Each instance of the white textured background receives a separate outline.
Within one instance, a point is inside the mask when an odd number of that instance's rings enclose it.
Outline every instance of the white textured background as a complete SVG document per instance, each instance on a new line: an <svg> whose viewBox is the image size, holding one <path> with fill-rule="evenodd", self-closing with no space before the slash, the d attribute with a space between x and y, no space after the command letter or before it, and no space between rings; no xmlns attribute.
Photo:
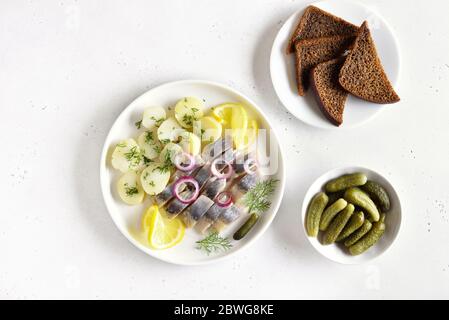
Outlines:
<svg viewBox="0 0 449 320"><path fill-rule="evenodd" d="M402 103L390 107L372 122L359 129L339 132L328 132L306 126L290 116L276 98L270 81L268 62L272 41L285 19L309 2L288 0L92 1L33 1L1 0L0 8L0 298L369 298L449 298L449 19L449 2L418 0L406 5L400 0L362 1L378 10L394 29L401 45L403 66L400 88ZM260 240L249 249L220 264L188 268L162 263L138 251L116 229L105 208L100 191L98 174L100 151L107 132L118 114L134 98L153 86L169 81L190 78L208 79L225 83L252 97L273 119L287 155L288 182L283 204L272 226ZM364 165L385 173L392 179L401 195L405 220L401 234L393 248L373 264L362 266L341 266L328 261L314 252L301 230L299 215L301 199L310 183L325 170L347 164Z"/></svg>

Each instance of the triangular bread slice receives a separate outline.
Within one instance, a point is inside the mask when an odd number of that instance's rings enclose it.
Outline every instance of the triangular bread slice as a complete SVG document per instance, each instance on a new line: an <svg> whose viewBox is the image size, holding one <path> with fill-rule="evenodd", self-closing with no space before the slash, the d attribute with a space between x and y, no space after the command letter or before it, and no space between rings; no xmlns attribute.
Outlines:
<svg viewBox="0 0 449 320"><path fill-rule="evenodd" d="M356 36L359 28L356 26L344 20L318 8L314 6L308 6L305 11L294 31L288 43L286 50L287 54L293 53L295 48L295 42L300 39L300 40L341 35L352 35Z"/></svg>
<svg viewBox="0 0 449 320"><path fill-rule="evenodd" d="M316 100L322 112L334 125L339 126L343 123L343 114L346 101L349 93L343 89L338 82L339 72L345 61L345 57L341 57L327 62L322 63L315 67L311 72L311 87L315 95Z"/></svg>
<svg viewBox="0 0 449 320"><path fill-rule="evenodd" d="M304 96L309 84L311 69L320 63L336 58L345 53L345 51L351 48L355 38L354 36L335 36L333 37L320 38L314 39L300 40L295 44L296 48L296 71L297 87L299 95Z"/></svg>
<svg viewBox="0 0 449 320"><path fill-rule="evenodd" d="M400 98L394 90L384 70L376 50L367 22L365 21L361 27L353 48L340 72L339 79L341 86L354 95L368 101L380 104L389 104L399 102Z"/></svg>

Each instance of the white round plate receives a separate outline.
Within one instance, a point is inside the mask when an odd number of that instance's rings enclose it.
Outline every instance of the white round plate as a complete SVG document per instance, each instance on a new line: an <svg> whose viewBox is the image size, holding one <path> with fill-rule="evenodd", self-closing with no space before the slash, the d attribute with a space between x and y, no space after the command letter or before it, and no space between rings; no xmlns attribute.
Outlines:
<svg viewBox="0 0 449 320"><path fill-rule="evenodd" d="M288 41L305 9L302 9L294 14L288 19L280 30L273 44L270 60L270 69L273 86L279 98L283 104L295 117L312 126L327 129L338 129L323 116L310 91L303 97L299 96L296 89L295 70L295 54L286 55L285 52ZM399 46L391 29L385 21L373 10L361 4L345 0L332 0L312 4L349 22L360 26L364 20L368 21L371 32L384 68L392 84L396 86L398 82L400 71L400 61ZM349 95L344 112L344 122L341 128L351 128L362 125L372 118L382 110L390 106L379 105L368 102Z"/></svg>
<svg viewBox="0 0 449 320"><path fill-rule="evenodd" d="M270 160L276 160L278 165L273 171L273 178L278 179L279 183L272 198L272 207L262 215L260 220L246 237L240 241L233 241L233 246L230 251L207 255L195 248L195 242L205 237L192 230L186 230L184 239L181 243L170 249L157 251L151 249L137 240L133 235L139 224L142 213L150 205L149 196L142 205L134 206L128 206L121 201L116 191L115 185L120 173L113 169L110 164L110 155L117 142L128 137L136 137L139 132L134 125L136 121L140 120L144 109L150 106L162 106L166 108L173 106L180 98L187 96L193 96L204 99L206 106L211 107L226 102L240 102L246 105L250 114L258 119L260 127L268 130L272 128L267 118L256 104L242 94L226 86L208 81L187 80L168 83L152 89L142 95L135 100L119 115L106 138L101 157L100 175L102 192L108 210L117 227L128 240L144 252L158 259L168 262L181 265L198 265L220 260L231 255L253 243L269 227L279 208L284 191L285 180L283 159L276 134L271 130L269 137L270 149L265 154L270 154ZM232 235L243 222L242 217L227 227L222 234L232 239ZM279 155L274 159L271 155Z"/></svg>
<svg viewBox="0 0 449 320"><path fill-rule="evenodd" d="M390 182L382 175L372 170L361 167L346 167L331 170L320 177L311 185L307 192L302 205L302 227L308 239L314 248L321 254L327 258L338 263L350 265L365 263L378 257L388 250L398 236L402 220L402 214L400 201L398 195ZM386 231L382 238L370 249L361 255L357 256L352 256L346 252L344 247L340 244L335 244L328 246L322 245L317 238L308 237L305 228L306 215L309 204L314 195L323 190L324 185L329 181L343 175L359 172L365 173L369 179L378 183L384 187L390 197L391 205L391 210L386 215Z"/></svg>

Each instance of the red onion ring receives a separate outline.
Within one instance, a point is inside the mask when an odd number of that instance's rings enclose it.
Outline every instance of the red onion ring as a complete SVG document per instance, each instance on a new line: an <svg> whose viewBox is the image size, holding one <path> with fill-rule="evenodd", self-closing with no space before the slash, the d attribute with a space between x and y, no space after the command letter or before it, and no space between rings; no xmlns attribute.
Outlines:
<svg viewBox="0 0 449 320"><path fill-rule="evenodd" d="M247 174L252 175L256 173L258 168L258 163L256 159L250 158L251 159L247 159L244 163L244 169Z"/></svg>
<svg viewBox="0 0 449 320"><path fill-rule="evenodd" d="M200 189L199 186L198 182L193 178L188 176L185 176L180 178L174 183L173 187L172 192L179 201L185 204L189 204L196 200L199 194ZM194 190L193 194L188 198L186 199L181 197L180 193L179 188L182 184L189 184L193 186Z"/></svg>
<svg viewBox="0 0 449 320"><path fill-rule="evenodd" d="M233 204L233 200L232 195L229 191L224 191L217 195L215 201L217 205L223 208L227 208L231 206Z"/></svg>
<svg viewBox="0 0 449 320"><path fill-rule="evenodd" d="M221 159L216 159L212 162L211 167L211 171L213 175L220 179L227 179L232 176L233 172L233 169L231 163L225 160ZM217 168L217 164L220 162L224 162L224 163L227 168L226 172L225 170L220 170Z"/></svg>
<svg viewBox="0 0 449 320"><path fill-rule="evenodd" d="M190 171L195 168L196 162L194 156L190 155L189 153L183 152L181 153L179 153L175 156L174 163L177 169L178 169L185 172ZM188 160L188 165L183 165L183 160L187 158Z"/></svg>

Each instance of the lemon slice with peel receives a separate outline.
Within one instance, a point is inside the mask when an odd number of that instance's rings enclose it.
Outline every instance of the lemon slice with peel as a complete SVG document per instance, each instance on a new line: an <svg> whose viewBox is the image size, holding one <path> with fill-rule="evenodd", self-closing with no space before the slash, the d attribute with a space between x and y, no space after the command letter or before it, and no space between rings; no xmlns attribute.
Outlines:
<svg viewBox="0 0 449 320"><path fill-rule="evenodd" d="M185 230L184 224L178 219L169 219L160 212L158 206L154 205L147 209L142 220L142 227L147 237L149 246L154 249L159 250L170 248L181 242L184 236Z"/></svg>

